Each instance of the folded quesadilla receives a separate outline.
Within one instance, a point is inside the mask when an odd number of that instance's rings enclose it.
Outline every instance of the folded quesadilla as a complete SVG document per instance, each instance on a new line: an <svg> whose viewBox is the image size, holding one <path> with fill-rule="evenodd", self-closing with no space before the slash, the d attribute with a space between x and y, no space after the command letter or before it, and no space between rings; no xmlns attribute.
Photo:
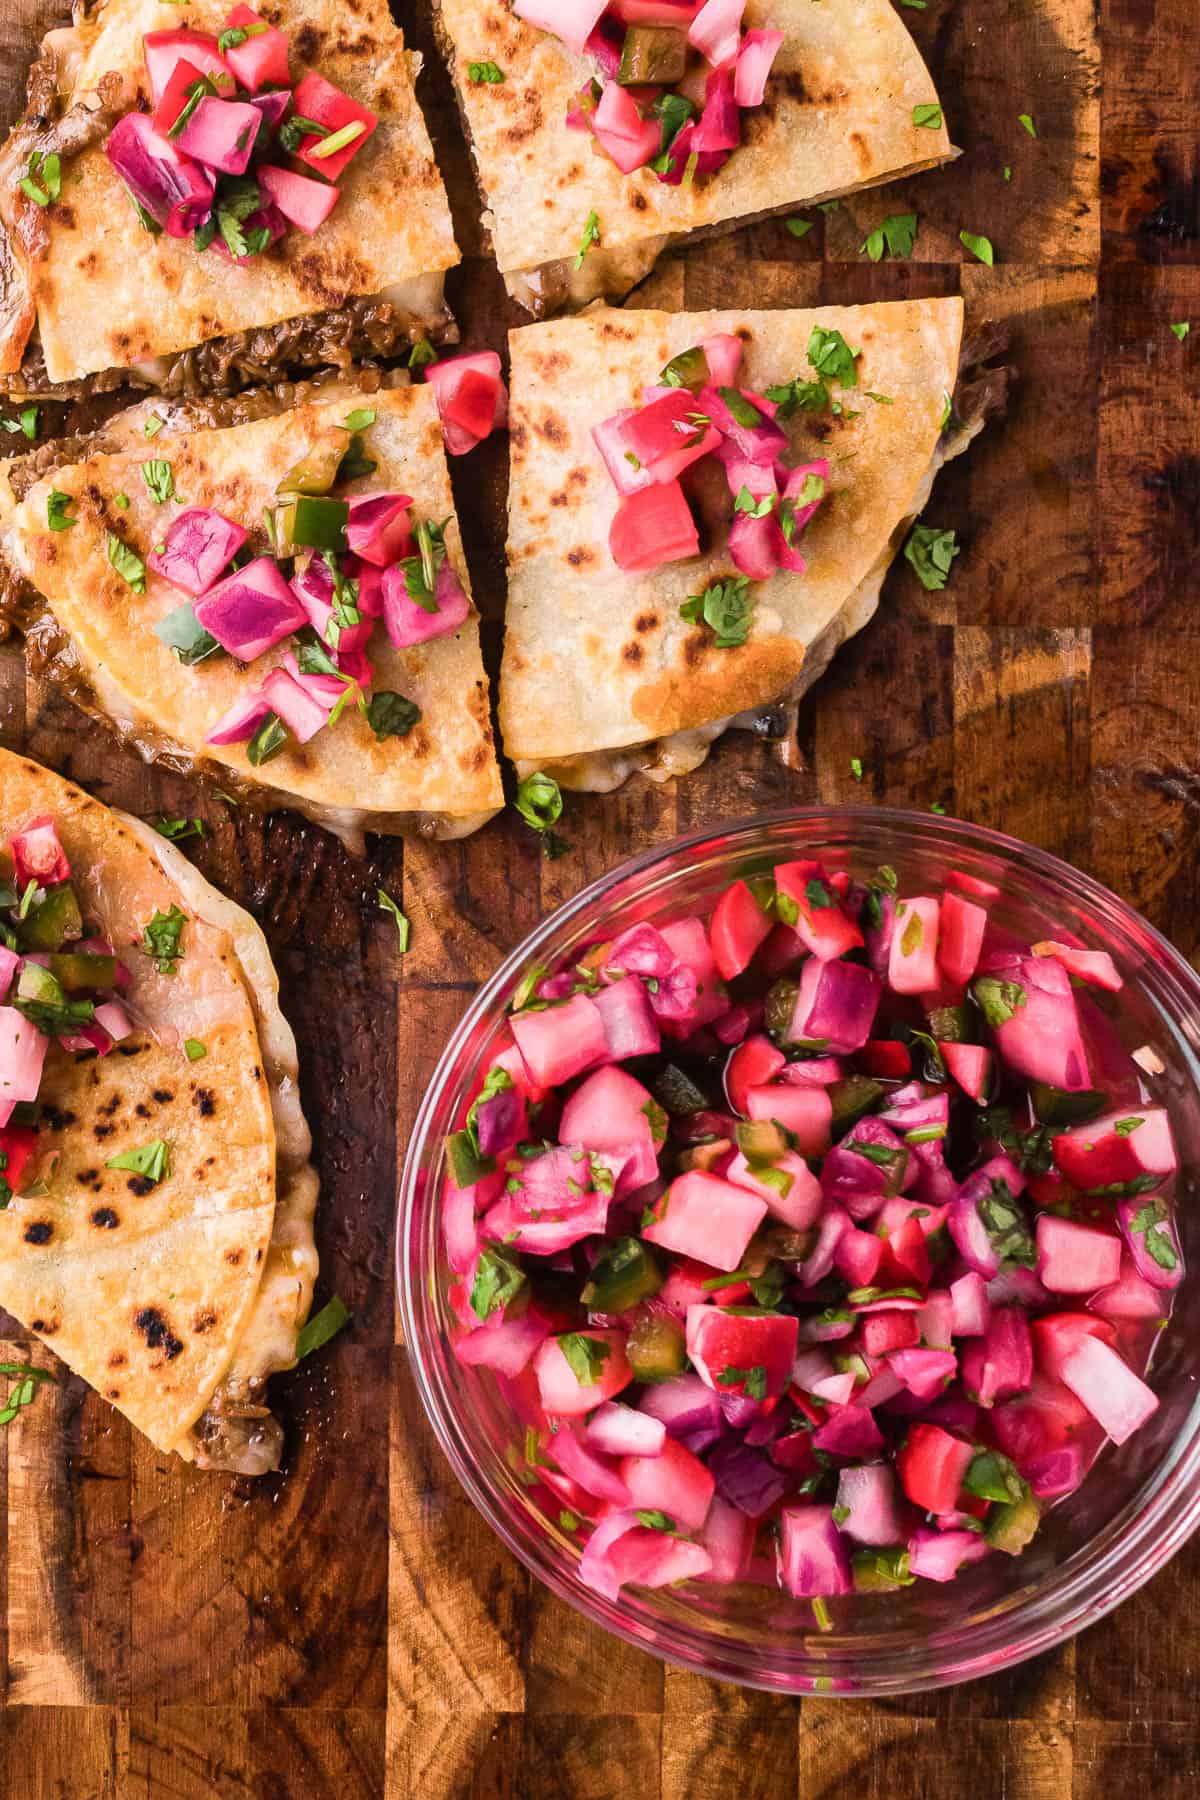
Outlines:
<svg viewBox="0 0 1200 1800"><path fill-rule="evenodd" d="M230 389L278 377L285 368L348 364L356 356L396 353L422 338L455 335L443 301L443 272L458 261L447 201L412 84L420 59L407 53L383 0L356 0L348 10L313 0L272 1L258 10L220 0L191 0L186 9L154 0L104 0L94 13L48 35L32 72L27 110L0 156L0 379L11 394L74 393L127 382L172 393Z"/></svg>
<svg viewBox="0 0 1200 1800"><path fill-rule="evenodd" d="M312 1228L317 1191L309 1134L298 1102L295 1042L278 1004L278 983L264 938L248 913L218 894L161 835L22 757L0 750L0 1289L0 1302L160 1448L205 1466L258 1475L278 1465L282 1431L266 1405L266 1378L293 1365L318 1266Z"/></svg>
<svg viewBox="0 0 1200 1800"><path fill-rule="evenodd" d="M944 459L959 452L1003 399L1007 371L982 369L959 383L960 364L995 350L994 342L962 352L963 302L950 297L842 308L689 314L600 310L511 332L509 584L499 717L504 748L522 774L539 767L567 787L609 790L639 769L659 779L697 767L714 739L732 723L762 729L765 709L800 694L824 671L837 647L872 618L886 571ZM954 535L937 533L921 541L928 586L943 586Z"/></svg>
<svg viewBox="0 0 1200 1800"><path fill-rule="evenodd" d="M340 385L290 411L219 429L187 431L142 403L141 443L46 471L0 503L0 551L42 601L45 617L31 626L47 671L148 756L203 769L221 784L302 812L360 847L363 830L456 837L475 829L504 804L491 733L487 688L432 388L422 384L353 394ZM104 430L126 444L131 427L115 422Z"/></svg>
<svg viewBox="0 0 1200 1800"><path fill-rule="evenodd" d="M538 316L597 297L623 295L649 272L665 246L692 233L726 230L752 219L809 205L937 165L953 155L930 75L889 0L750 0L745 10L734 0L567 0L437 0L437 15L473 150L497 260L512 296Z"/></svg>

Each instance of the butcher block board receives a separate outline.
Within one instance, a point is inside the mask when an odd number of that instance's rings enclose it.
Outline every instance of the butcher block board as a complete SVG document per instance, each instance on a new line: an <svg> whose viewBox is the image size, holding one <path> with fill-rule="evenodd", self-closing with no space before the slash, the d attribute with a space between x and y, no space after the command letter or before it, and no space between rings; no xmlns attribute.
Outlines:
<svg viewBox="0 0 1200 1800"><path fill-rule="evenodd" d="M484 1527L455 1484L424 1421L395 1327L392 1250L395 1185L410 1123L440 1047L475 987L543 913L634 851L720 820L783 805L869 801L946 810L1056 851L1111 885L1194 957L1200 944L1200 74L1192 0L935 0L902 14L929 58L962 158L950 168L854 199L798 239L766 222L664 263L638 299L675 308L812 304L962 292L970 314L1008 320L1018 378L1009 415L941 476L927 518L957 531L963 550L946 591L927 595L903 565L888 579L880 612L803 704L791 768L736 733L685 783L568 800L562 828L571 853L552 863L512 811L466 843L407 847L375 840L365 863L292 814L259 819L138 762L27 674L19 644L0 648L0 737L144 817L201 813L211 829L195 860L267 930L298 1039L322 1182L320 1300L338 1291L354 1312L353 1327L277 1387L288 1436L285 1469L256 1485L191 1471L158 1454L77 1380L46 1389L0 1438L0 1676L5 1684L0 1789L15 1800L353 1800L385 1794L397 1800L817 1800L1124 1800L1191 1800L1199 1782L1200 1540L1128 1604L1071 1645L988 1682L880 1703L766 1697L676 1671L605 1636L539 1588ZM468 343L501 346L512 315L484 253L469 166L423 0L407 0L400 22L429 57L419 88L434 127L466 259L450 288ZM494 676L498 664L506 445L496 438L452 471ZM15 116L32 46L54 9L7 0L0 6L0 103ZM857 248L880 217L909 209L921 215L914 258L871 266ZM381 884L400 897L414 927L407 956L374 899ZM998 263L989 271L960 249L960 228L991 237ZM51 1367L54 1359L10 1329L5 1349Z"/></svg>

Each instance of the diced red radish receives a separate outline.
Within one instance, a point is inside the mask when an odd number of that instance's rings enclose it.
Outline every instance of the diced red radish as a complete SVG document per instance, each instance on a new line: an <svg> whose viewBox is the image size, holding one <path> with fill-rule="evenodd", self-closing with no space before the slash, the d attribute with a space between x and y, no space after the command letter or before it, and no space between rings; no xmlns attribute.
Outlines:
<svg viewBox="0 0 1200 1800"><path fill-rule="evenodd" d="M981 901L990 902L1000 898L1001 889L994 884L983 879L958 870L951 870L946 877L948 886Z"/></svg>
<svg viewBox="0 0 1200 1800"><path fill-rule="evenodd" d="M1090 1414L1073 1393L1060 1382L1036 1372L1029 1393L997 1406L990 1416L991 1431L1000 1447L1022 1470L1032 1460L1078 1439L1091 1428Z"/></svg>
<svg viewBox="0 0 1200 1800"><path fill-rule="evenodd" d="M832 1107L827 1088L817 1085L776 1084L748 1088L746 1100L750 1120L775 1120L796 1137L796 1148L802 1157L823 1155L830 1147Z"/></svg>
<svg viewBox="0 0 1200 1800"><path fill-rule="evenodd" d="M580 993L564 1003L541 1012L522 1012L514 1015L511 1022L512 1033L534 1080L541 1087L556 1087L607 1058L607 1047L603 1020L593 1000Z"/></svg>
<svg viewBox="0 0 1200 1800"><path fill-rule="evenodd" d="M964 1477L974 1455L974 1448L935 1424L917 1423L910 1428L906 1442L897 1454L896 1465L900 1481L908 1498L924 1510L935 1513L950 1511L955 1506Z"/></svg>
<svg viewBox="0 0 1200 1800"><path fill-rule="evenodd" d="M1158 1398L1114 1349L1097 1336L1083 1336L1062 1362L1061 1380L1084 1404L1114 1443L1123 1445L1158 1408Z"/></svg>
<svg viewBox="0 0 1200 1800"><path fill-rule="evenodd" d="M660 1030L645 984L633 976L628 976L612 984L601 988L593 998L602 1019L609 1057L614 1061L621 1061L631 1057L656 1053L662 1044Z"/></svg>
<svg viewBox="0 0 1200 1800"><path fill-rule="evenodd" d="M824 1422L813 1434L813 1448L824 1453L858 1461L874 1456L883 1446L883 1439L872 1413L863 1405L837 1404L831 1406Z"/></svg>
<svg viewBox="0 0 1200 1800"><path fill-rule="evenodd" d="M1123 1262L1119 1280L1092 1296L1088 1303L1089 1309L1105 1319L1126 1320L1156 1320L1163 1315L1163 1298L1160 1289L1141 1276L1130 1257Z"/></svg>
<svg viewBox="0 0 1200 1800"><path fill-rule="evenodd" d="M535 1308L530 1307L524 1315L510 1319L499 1315L456 1339L455 1348L458 1359L470 1366L486 1367L510 1379L516 1377L529 1363L549 1335L549 1324Z"/></svg>
<svg viewBox="0 0 1200 1800"><path fill-rule="evenodd" d="M178 62L184 59L201 74L207 76L219 90L232 95L236 84L228 66L219 51L216 36L183 28L147 33L142 40L143 53L155 107L161 100Z"/></svg>
<svg viewBox="0 0 1200 1800"><path fill-rule="evenodd" d="M923 1401L933 1400L942 1393L957 1371L957 1359L953 1351L914 1347L894 1351L888 1355L888 1365L917 1399Z"/></svg>
<svg viewBox="0 0 1200 1800"><path fill-rule="evenodd" d="M786 1057L766 1036L756 1034L747 1038L734 1050L727 1063L725 1073L725 1087L729 1102L735 1111L744 1117L749 1117L749 1093L752 1088L769 1084L786 1065Z"/></svg>
<svg viewBox="0 0 1200 1800"><path fill-rule="evenodd" d="M705 926L699 918L689 917L664 925L661 935L673 955L694 979L696 998L680 1019L680 1028L694 1029L722 1015L728 1007L728 1000L715 965ZM678 1018L677 1010L664 1005L666 993L680 978L674 970L650 997L661 1017Z"/></svg>
<svg viewBox="0 0 1200 1800"><path fill-rule="evenodd" d="M796 1004L788 1031L789 1041L808 1044L835 1054L848 1054L860 1048L869 1038L881 995L881 980L870 970L848 962L822 961L814 956L802 968Z"/></svg>
<svg viewBox="0 0 1200 1800"><path fill-rule="evenodd" d="M807 1599L838 1596L852 1591L852 1577L846 1541L835 1525L831 1506L812 1503L785 1505L779 1513L781 1537L778 1555L780 1582L795 1598ZM708 0L707 11L718 0Z"/></svg>
<svg viewBox="0 0 1200 1800"><path fill-rule="evenodd" d="M666 1440L666 1426L662 1421L623 1403L605 1402L588 1418L585 1430L586 1439L593 1449L612 1456L652 1457L662 1453Z"/></svg>
<svg viewBox="0 0 1200 1800"><path fill-rule="evenodd" d="M986 1284L982 1276L974 1271L968 1271L951 1283L949 1291L952 1304L952 1330L954 1336L979 1337L985 1335L991 1314L991 1304L988 1298Z"/></svg>
<svg viewBox="0 0 1200 1800"><path fill-rule="evenodd" d="M877 1118L868 1117L858 1121L825 1158L821 1174L821 1187L826 1196L843 1205L853 1219L866 1218L878 1210L884 1199L899 1192L911 1180L910 1153L895 1134Z"/></svg>
<svg viewBox="0 0 1200 1800"><path fill-rule="evenodd" d="M307 615L273 558L262 555L218 582L197 601L194 610L197 621L223 648L243 662L250 662L307 623Z"/></svg>
<svg viewBox="0 0 1200 1800"><path fill-rule="evenodd" d="M640 572L657 568L667 563L687 559L699 553L699 539L695 523L678 480L655 484L620 500L609 531L609 548L615 562L627 572Z"/></svg>
<svg viewBox="0 0 1200 1800"><path fill-rule="evenodd" d="M134 199L170 237L189 237L209 214L216 189L210 174L197 161L181 152L169 138L157 132L146 114L130 111L119 120L104 144L105 156Z"/></svg>
<svg viewBox="0 0 1200 1800"><path fill-rule="evenodd" d="M744 1189L702 1171L689 1171L675 1180L655 1208L655 1220L641 1233L647 1240L665 1249L706 1262L717 1269L731 1271L738 1268L749 1240L767 1213L766 1203Z"/></svg>
<svg viewBox="0 0 1200 1800"><path fill-rule="evenodd" d="M953 1302L948 1291L940 1289L929 1292L916 1317L922 1346L943 1351L953 1347Z"/></svg>
<svg viewBox="0 0 1200 1800"><path fill-rule="evenodd" d="M840 1470L837 1493L838 1515L845 1511L840 1527L846 1536L863 1545L882 1546L902 1542L907 1531L893 1469L885 1463Z"/></svg>
<svg viewBox="0 0 1200 1800"><path fill-rule="evenodd" d="M411 497L398 493L373 493L350 497L346 533L347 549L367 563L383 569L412 552Z"/></svg>
<svg viewBox="0 0 1200 1800"><path fill-rule="evenodd" d="M512 9L517 16L559 38L580 55L606 9L607 0L514 0Z"/></svg>
<svg viewBox="0 0 1200 1800"><path fill-rule="evenodd" d="M576 1434L576 1428L562 1422L552 1440L550 1451L553 1460L567 1477L575 1482L588 1493L610 1505L625 1507L630 1504L631 1497L624 1482L617 1473L614 1465L601 1455L595 1454Z"/></svg>
<svg viewBox="0 0 1200 1800"><path fill-rule="evenodd" d="M507 392L503 381L499 354L490 350L443 359L426 369L426 381L432 386L445 431L447 447L451 454L464 454L507 421Z"/></svg>
<svg viewBox="0 0 1200 1800"><path fill-rule="evenodd" d="M59 838L55 821L48 815L35 818L9 838L8 845L14 864L14 875L18 893L22 895L31 881L42 887L50 887L69 880L71 875L70 864ZM6 956L7 976L10 981L15 965Z"/></svg>
<svg viewBox="0 0 1200 1800"><path fill-rule="evenodd" d="M336 183L350 161L362 148L376 128L378 121L376 114L310 69L293 89L293 109L295 114L325 127L327 135L320 138L310 132L301 139L296 156L327 181ZM332 138L339 138L356 124L362 128L331 152L327 148Z"/></svg>
<svg viewBox="0 0 1200 1800"><path fill-rule="evenodd" d="M717 1483L717 1494L751 1519L760 1520L778 1504L791 1484L779 1467L751 1443L749 1430L743 1439L725 1437L710 1452L709 1465Z"/></svg>
<svg viewBox="0 0 1200 1800"><path fill-rule="evenodd" d="M1116 1331L1108 1321L1089 1313L1075 1312L1062 1312L1045 1315L1034 1320L1031 1329L1031 1338L1038 1369L1057 1383L1061 1381L1064 1362L1084 1337L1096 1336L1112 1347L1116 1342Z"/></svg>
<svg viewBox="0 0 1200 1800"><path fill-rule="evenodd" d="M1085 1193L1119 1187L1135 1181L1144 1186L1144 1177L1157 1177L1160 1185L1178 1166L1168 1113L1163 1107L1132 1107L1128 1112L1108 1114L1054 1135L1053 1146L1055 1164L1070 1184Z"/></svg>
<svg viewBox="0 0 1200 1800"><path fill-rule="evenodd" d="M434 591L434 609L430 611L409 595L405 565L398 564L383 571L382 580L383 618L389 641L398 649L407 648L458 630L469 615L470 604L451 559L447 556L438 569Z"/></svg>
<svg viewBox="0 0 1200 1800"><path fill-rule="evenodd" d="M1044 1285L1054 1293L1085 1294L1112 1284L1119 1277L1122 1254L1121 1239L1107 1231L1043 1212L1037 1222L1038 1274Z"/></svg>
<svg viewBox="0 0 1200 1800"><path fill-rule="evenodd" d="M885 1310L863 1318L859 1332L859 1336L863 1353L874 1358L882 1357L892 1351L916 1346L919 1342L920 1334L917 1315L911 1312L896 1310Z"/></svg>
<svg viewBox="0 0 1200 1800"><path fill-rule="evenodd" d="M245 529L209 507L191 507L179 512L162 535L162 550L151 550L147 558L148 566L176 587L196 598L203 596L211 589L248 537Z"/></svg>
<svg viewBox="0 0 1200 1800"><path fill-rule="evenodd" d="M0 1104L11 1105L36 1102L49 1040L14 1007L0 1006Z"/></svg>
<svg viewBox="0 0 1200 1800"><path fill-rule="evenodd" d="M907 1046L901 1042L886 1040L869 1040L862 1050L860 1064L864 1072L883 1079L903 1079L911 1073L911 1057Z"/></svg>
<svg viewBox="0 0 1200 1800"><path fill-rule="evenodd" d="M585 1361L591 1380L581 1382L557 1337L546 1340L533 1362L542 1402L547 1414L569 1418L587 1413L625 1388L633 1378L625 1353L626 1333L619 1331L590 1328L585 1331L566 1335L574 1339L587 1338L596 1349Z"/></svg>
<svg viewBox="0 0 1200 1800"><path fill-rule="evenodd" d="M269 714L270 707L259 689L234 702L206 733L205 743L221 746L248 741Z"/></svg>
<svg viewBox="0 0 1200 1800"><path fill-rule="evenodd" d="M829 962L864 944L860 930L846 914L822 864L809 860L801 860L777 865L773 871L777 890L793 902L798 914L794 928L815 958Z"/></svg>
<svg viewBox="0 0 1200 1800"><path fill-rule="evenodd" d="M735 881L724 891L714 911L710 927L710 937L717 968L724 979L731 980L745 970L772 929L772 921L763 910L744 881Z"/></svg>
<svg viewBox="0 0 1200 1800"><path fill-rule="evenodd" d="M181 57L175 64L169 79L150 116L154 131L166 136L191 98L189 91L198 82L203 89L205 78L201 70Z"/></svg>
<svg viewBox="0 0 1200 1800"><path fill-rule="evenodd" d="M1108 952L1088 950L1050 940L1032 945L1032 951L1035 956L1049 956L1055 958L1071 975L1111 992L1121 991L1123 980Z"/></svg>
<svg viewBox="0 0 1200 1800"><path fill-rule="evenodd" d="M960 1569L985 1557L989 1552L989 1546L984 1536L965 1530L936 1531L921 1527L913 1534L908 1547L910 1572L922 1578L942 1582L954 1580Z"/></svg>
<svg viewBox="0 0 1200 1800"><path fill-rule="evenodd" d="M624 444L623 427L636 416L636 409L625 408L591 428L591 435L619 494L628 496L652 485L654 478L644 466L637 466L630 460Z"/></svg>
<svg viewBox="0 0 1200 1800"><path fill-rule="evenodd" d="M854 1286L868 1286L873 1283L878 1272L883 1253L883 1243L873 1232L851 1228L840 1233L834 1252L834 1262L840 1274Z"/></svg>
<svg viewBox="0 0 1200 1800"><path fill-rule="evenodd" d="M283 723L299 743L306 743L324 727L328 718L328 709L315 700L285 668L275 668L261 684L261 693L269 708Z"/></svg>
<svg viewBox="0 0 1200 1800"><path fill-rule="evenodd" d="M337 203L339 191L336 187L299 174L291 170L264 163L258 168L257 179L260 187L288 222L310 235L316 232L329 216Z"/></svg>
<svg viewBox="0 0 1200 1800"><path fill-rule="evenodd" d="M621 1151L627 1159L616 1185L616 1192L634 1190L654 1180L659 1171L649 1111L654 1105L648 1091L624 1070L604 1066L588 1076L568 1099L561 1116L559 1134L563 1143L580 1144L593 1151Z"/></svg>
<svg viewBox="0 0 1200 1800"><path fill-rule="evenodd" d="M743 353L742 340L734 334L722 333L709 336L701 341L712 385L719 386L736 386Z"/></svg>
<svg viewBox="0 0 1200 1800"><path fill-rule="evenodd" d="M629 1490L633 1504L638 1510L663 1512L683 1531L698 1531L704 1525L715 1489L715 1480L703 1463L674 1438L668 1437L660 1454L653 1456L626 1457L619 1464L621 1478Z"/></svg>
<svg viewBox="0 0 1200 1800"><path fill-rule="evenodd" d="M1020 1222L1020 1208L1012 1205L1024 1189L1024 1175L1007 1155L992 1157L966 1181L952 1205L948 1220L949 1231L960 1252L970 1267L988 1280L998 1274L1001 1264L1000 1254L993 1242L980 1207L993 1210L997 1198L1003 1207L1014 1211Z"/></svg>
<svg viewBox="0 0 1200 1800"><path fill-rule="evenodd" d="M768 1170L753 1168L739 1150L725 1172L725 1178L755 1194L765 1201L771 1214L797 1231L808 1230L820 1216L823 1200L820 1184L800 1155L790 1151L777 1158Z"/></svg>
<svg viewBox="0 0 1200 1800"><path fill-rule="evenodd" d="M242 174L250 162L262 117L255 108L245 103L206 96L200 99L175 140L180 149L208 167L235 175Z"/></svg>
<svg viewBox="0 0 1200 1800"><path fill-rule="evenodd" d="M639 1402L639 1409L665 1425L668 1435L675 1438L681 1438L710 1429L716 1435L723 1423L719 1402L715 1394L692 1372L648 1386Z"/></svg>
<svg viewBox="0 0 1200 1800"><path fill-rule="evenodd" d="M977 977L972 989L993 1026L1002 1059L1016 1072L1033 1081L1043 1081L1070 1092L1085 1090L1091 1083L1086 1052L1081 1037L1078 1015L1068 974L1058 961L1031 956L1017 957Z"/></svg>
<svg viewBox="0 0 1200 1800"><path fill-rule="evenodd" d="M986 1047L961 1043L945 1042L938 1040L938 1048L948 1072L967 1095L979 1105L986 1105L993 1086L994 1060L992 1051Z"/></svg>
<svg viewBox="0 0 1200 1800"><path fill-rule="evenodd" d="M232 46L224 52L225 61L243 88L253 93L266 86L290 88L288 40L283 32L269 25L247 5L239 4L232 9L226 22L228 27L253 30L243 43Z"/></svg>
<svg viewBox="0 0 1200 1800"><path fill-rule="evenodd" d="M889 958L888 981L893 990L899 993L917 994L931 992L940 985L938 962L940 907L937 898L923 896L898 900Z"/></svg>
<svg viewBox="0 0 1200 1800"><path fill-rule="evenodd" d="M771 30L749 30L743 35L737 57L735 83L735 97L738 107L751 108L759 106L764 99L766 84L772 65L784 40L784 32Z"/></svg>
<svg viewBox="0 0 1200 1800"><path fill-rule="evenodd" d="M947 980L962 987L973 975L978 965L988 919L986 910L951 891L942 896L937 953L938 963Z"/></svg>
<svg viewBox="0 0 1200 1800"><path fill-rule="evenodd" d="M743 1393L749 1398L760 1401L782 1395L788 1384L797 1347L798 1320L788 1315L766 1313L754 1316L702 1304L689 1307L686 1322L687 1355L701 1378L718 1393Z"/></svg>
<svg viewBox="0 0 1200 1800"><path fill-rule="evenodd" d="M590 122L597 141L622 173L628 174L652 161L661 148L661 126L654 116L643 118L629 90L612 81L605 85Z"/></svg>
<svg viewBox="0 0 1200 1800"><path fill-rule="evenodd" d="M741 37L741 22L746 0L706 0L688 27L688 41L715 67L733 63L738 54Z"/></svg>
<svg viewBox="0 0 1200 1800"><path fill-rule="evenodd" d="M984 1337L970 1339L962 1352L961 1373L963 1385L970 1398L989 1409L995 1402L1029 1389L1033 1372L1033 1350L1029 1326L1022 1308L1005 1306L993 1308Z"/></svg>
<svg viewBox="0 0 1200 1800"><path fill-rule="evenodd" d="M731 1505L717 1492L713 1497L702 1535L703 1544L711 1560L711 1568L706 1578L714 1582L729 1583L745 1580L749 1570L755 1537L755 1522L738 1508Z"/></svg>
<svg viewBox="0 0 1200 1800"><path fill-rule="evenodd" d="M847 1408L853 1397L857 1383L854 1371L845 1371L832 1374L812 1383L811 1390L818 1398L837 1408Z"/></svg>

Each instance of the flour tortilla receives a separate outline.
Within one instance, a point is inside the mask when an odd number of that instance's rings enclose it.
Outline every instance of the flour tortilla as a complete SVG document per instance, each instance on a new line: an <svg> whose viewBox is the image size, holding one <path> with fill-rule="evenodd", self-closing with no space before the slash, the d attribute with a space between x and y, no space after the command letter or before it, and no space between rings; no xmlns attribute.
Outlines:
<svg viewBox="0 0 1200 1800"><path fill-rule="evenodd" d="M937 102L932 80L910 35L887 0L748 0L746 24L785 32L761 108L743 113L743 144L715 176L690 186L668 186L646 167L626 176L564 119L595 66L511 11L511 0L439 0L441 33L451 53L459 101L468 125L499 267L507 275L565 261L575 298L622 294L648 271L664 243L674 235L731 226L754 216L811 204L936 165L954 155L944 122L931 129L913 125L913 106ZM597 215L602 249L589 251L577 276L571 270L590 212ZM482 58L493 59L505 74L503 83L472 83L467 66ZM538 282L509 280L516 297L536 307Z"/></svg>
<svg viewBox="0 0 1200 1800"><path fill-rule="evenodd" d="M541 766L572 786L612 787L639 759L597 760L677 734L693 734L673 772L702 760L709 742L736 714L780 699L806 685L811 657L822 668L837 641L871 617L899 524L924 504L958 365L963 309L960 298L945 298L841 308L684 314L621 310L533 325L510 332L511 372L508 608L499 705L503 748L521 769ZM724 548L730 500L722 469L707 458L694 493L716 548L704 555L642 574L621 572L607 548L617 496L589 432L594 424L638 399L669 359L713 333L737 333L744 341L741 383L758 392L799 375L811 380L807 349L814 325L839 330L859 356L857 388L833 391L855 418L800 413L788 423L796 463L824 454L830 461L829 495L801 539L807 573L779 572L758 585L752 630L741 648L715 649L710 629L681 619L681 602L736 571Z"/></svg>
<svg viewBox="0 0 1200 1800"><path fill-rule="evenodd" d="M19 369L35 311L48 377L57 383L113 367L143 366L210 339L340 307L350 298L391 289L433 321L441 312L441 272L458 262L448 204L412 83L421 59L407 53L384 0L288 0L259 9L289 34L293 78L310 67L379 114L380 124L338 182L342 194L332 215L312 237L293 228L273 251L235 264L213 251L198 255L191 240L149 235L139 224L131 199L98 144L64 164L62 198L41 217L13 185L24 168L13 170L2 197L8 215L0 257L0 373ZM192 0L185 10L154 0L107 0L86 23L51 34L66 93L75 100L94 93L105 74L122 76L128 105L151 100L141 44L146 33L181 27L218 34L229 12L227 0ZM30 255L24 240L41 236L46 226L44 254ZM16 290L26 290L33 307L14 304Z"/></svg>
<svg viewBox="0 0 1200 1800"><path fill-rule="evenodd" d="M277 1007L277 985L259 929L149 827L110 810L69 783L24 758L0 750L0 828L5 839L40 814L56 819L88 930L108 937L132 973L122 997L135 1029L108 1057L76 1057L51 1044L41 1091L44 1108L36 1170L49 1191L38 1197L17 1195L0 1214L0 1302L161 1449L206 1460L192 1428L238 1370L244 1385L252 1361L258 1401L267 1374L294 1361L296 1334L308 1310L316 1267L308 1207L306 1236L296 1218L315 1194L308 1133L295 1098L295 1043ZM187 915L174 974L164 975L140 947L143 925L175 904ZM161 1138L170 1145L170 1173L152 1189L137 1174L105 1167L111 1158ZM280 1292L276 1192L288 1195L292 1287L285 1307ZM205 1044L204 1058L190 1062L183 1046L189 1037Z"/></svg>
<svg viewBox="0 0 1200 1800"><path fill-rule="evenodd" d="M257 687L288 647L286 642L247 668L222 655L185 668L151 628L187 597L148 570L145 595L136 595L107 560L107 534L113 532L145 558L182 505L210 505L255 530L252 543L267 550L261 519L282 476L308 451L331 439L344 443L348 396L340 389L336 397L228 428L187 433L57 469L29 489L20 505L0 504L0 540L8 557L40 592L68 638L101 709L151 751L204 763L219 784L227 770L240 782L341 832L474 829L503 804L475 614L458 631L403 651L393 650L381 626L371 642L376 688L400 692L421 707L421 720L407 736L379 740L354 706L304 746L294 743L258 769L248 763L245 745L207 746L205 735L233 702ZM363 438L378 468L345 492L397 490L413 497L416 517L445 520L448 550L469 592L432 388L423 384L363 396L377 417ZM140 467L150 456L169 459L180 500L159 508L146 486ZM54 488L71 496L77 525L58 533L47 529L47 499ZM127 510L114 505L121 492L130 498Z"/></svg>

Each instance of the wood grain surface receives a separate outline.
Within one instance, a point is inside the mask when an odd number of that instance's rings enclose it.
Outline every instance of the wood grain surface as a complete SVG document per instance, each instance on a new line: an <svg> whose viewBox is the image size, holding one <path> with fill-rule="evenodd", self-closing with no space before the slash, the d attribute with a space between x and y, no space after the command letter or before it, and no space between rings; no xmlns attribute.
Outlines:
<svg viewBox="0 0 1200 1800"><path fill-rule="evenodd" d="M1200 73L1194 0L935 0L903 15L929 57L962 157L953 167L845 204L798 242L778 223L761 224L663 265L639 299L675 307L809 303L962 291L972 314L1008 318L1019 379L1010 416L940 478L928 518L957 530L963 549L946 592L927 596L903 566L889 578L880 612L802 708L795 770L735 734L684 784L568 801L569 856L550 864L513 814L459 846L374 844L367 864L286 813L260 822L139 763L26 673L19 645L0 650L0 735L138 814L201 812L212 830L196 860L263 922L280 969L322 1173L320 1298L337 1290L355 1312L352 1330L278 1386L289 1446L281 1475L251 1486L169 1464L76 1380L49 1389L0 1439L0 1664L4 1685L0 1789L15 1800L359 1800L773 1800L776 1795L862 1800L1124 1800L1185 1800L1200 1787L1200 1540L1112 1617L1058 1652L986 1683L883 1703L769 1698L677 1672L602 1635L535 1585L474 1514L440 1459L396 1341L390 1250L397 1168L425 1081L471 990L542 913L634 850L703 824L790 802L933 804L1059 852L1115 887L1194 957L1200 944L1196 843L1200 834ZM470 169L421 0L405 0L401 23L430 58L420 84L450 187L465 261L450 290L468 342L501 345L510 316L484 254ZM454 467L456 494L495 671L502 609L503 440ZM13 116L36 35L59 14L53 0L0 3L0 105ZM857 251L869 226L911 206L922 220L912 261L871 266ZM373 904L383 881L414 921L409 955ZM962 227L993 239L997 268L960 260ZM1194 334L1181 345L1167 327L1188 318Z"/></svg>

